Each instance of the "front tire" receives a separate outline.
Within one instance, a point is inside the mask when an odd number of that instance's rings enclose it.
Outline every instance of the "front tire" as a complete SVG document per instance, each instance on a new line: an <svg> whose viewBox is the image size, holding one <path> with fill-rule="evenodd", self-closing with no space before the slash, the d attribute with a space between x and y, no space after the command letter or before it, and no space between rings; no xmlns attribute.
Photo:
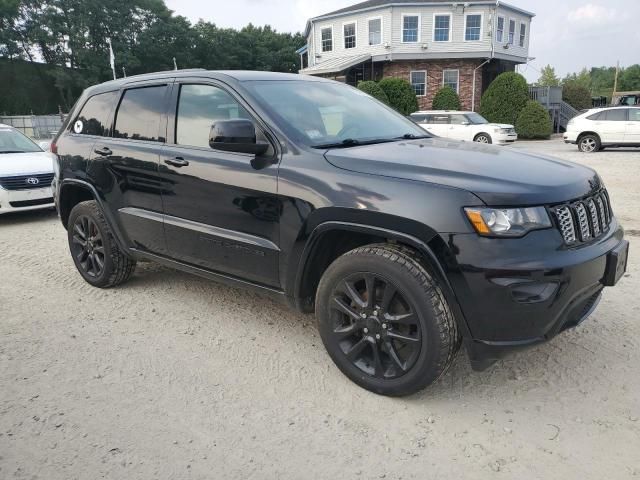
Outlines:
<svg viewBox="0 0 640 480"><path fill-rule="evenodd" d="M488 144L492 144L492 139L490 135L485 133L480 133L474 138L474 142L479 143Z"/></svg>
<svg viewBox="0 0 640 480"><path fill-rule="evenodd" d="M344 254L331 264L322 277L316 296L316 313L319 331L324 345L337 367L348 377L363 388L382 395L399 396L415 393L436 381L447 369L455 357L460 345L457 324L441 288L433 275L417 260L412 252L398 247L381 244L361 247Z"/></svg>
<svg viewBox="0 0 640 480"><path fill-rule="evenodd" d="M580 152L587 153L593 153L598 152L601 148L601 143L600 138L596 135L592 134L588 134L581 137L578 142L578 148Z"/></svg>
<svg viewBox="0 0 640 480"><path fill-rule="evenodd" d="M100 209L95 201L87 201L77 204L71 211L68 223L68 241L71 254L76 267L84 280L95 287L108 288L116 286L128 280L135 270L136 262L122 252L115 241L113 234Z"/></svg>

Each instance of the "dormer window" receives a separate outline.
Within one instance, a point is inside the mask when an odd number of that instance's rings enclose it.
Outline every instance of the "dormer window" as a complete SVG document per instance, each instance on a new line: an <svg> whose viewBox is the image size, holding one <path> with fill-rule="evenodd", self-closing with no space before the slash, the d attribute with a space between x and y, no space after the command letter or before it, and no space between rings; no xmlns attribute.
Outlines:
<svg viewBox="0 0 640 480"><path fill-rule="evenodd" d="M420 38L420 16L416 14L406 14L402 16L402 43L418 43Z"/></svg>
<svg viewBox="0 0 640 480"><path fill-rule="evenodd" d="M344 48L349 49L356 48L356 23L355 22L351 23L345 24L343 26L344 40Z"/></svg>
<svg viewBox="0 0 640 480"><path fill-rule="evenodd" d="M333 51L333 27L327 27L321 29L322 52L329 52Z"/></svg>
<svg viewBox="0 0 640 480"><path fill-rule="evenodd" d="M369 38L369 45L380 45L382 42L382 18L373 18L368 20Z"/></svg>

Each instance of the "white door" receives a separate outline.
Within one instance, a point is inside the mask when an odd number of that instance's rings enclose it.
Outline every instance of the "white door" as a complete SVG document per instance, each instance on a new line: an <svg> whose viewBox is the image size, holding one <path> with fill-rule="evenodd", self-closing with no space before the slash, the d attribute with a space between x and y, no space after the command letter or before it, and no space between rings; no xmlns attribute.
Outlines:
<svg viewBox="0 0 640 480"><path fill-rule="evenodd" d="M633 108L628 110L628 121L626 127L625 139L625 143L637 144L640 145L640 108Z"/></svg>
<svg viewBox="0 0 640 480"><path fill-rule="evenodd" d="M624 143L627 124L627 109L612 109L602 112L595 123L595 130L599 135L603 144L609 144Z"/></svg>
<svg viewBox="0 0 640 480"><path fill-rule="evenodd" d="M427 116L427 124L422 126L432 133L438 136L448 138L450 134L449 129L449 116L441 114L431 114Z"/></svg>
<svg viewBox="0 0 640 480"><path fill-rule="evenodd" d="M462 114L451 114L450 117L449 134L449 138L460 140L474 141L473 140L472 128L466 116Z"/></svg>

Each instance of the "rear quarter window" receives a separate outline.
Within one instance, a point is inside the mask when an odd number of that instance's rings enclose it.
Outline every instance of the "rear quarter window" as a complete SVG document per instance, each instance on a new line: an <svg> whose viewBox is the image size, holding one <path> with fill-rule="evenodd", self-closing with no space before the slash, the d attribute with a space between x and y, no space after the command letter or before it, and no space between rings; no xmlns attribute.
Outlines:
<svg viewBox="0 0 640 480"><path fill-rule="evenodd" d="M117 92L113 91L100 94L90 97L87 101L71 126L72 131L77 134L88 135L105 136L109 136L109 118L114 104L117 98Z"/></svg>

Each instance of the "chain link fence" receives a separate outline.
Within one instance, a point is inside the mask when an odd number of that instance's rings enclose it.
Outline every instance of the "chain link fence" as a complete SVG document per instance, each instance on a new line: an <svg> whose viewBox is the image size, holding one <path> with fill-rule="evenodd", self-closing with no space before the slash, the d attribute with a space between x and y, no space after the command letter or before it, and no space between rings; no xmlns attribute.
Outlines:
<svg viewBox="0 0 640 480"><path fill-rule="evenodd" d="M34 115L12 116L0 116L0 124L3 124L12 126L26 135L31 138L39 140L45 140L53 138L60 128L65 118L64 114L56 115Z"/></svg>

